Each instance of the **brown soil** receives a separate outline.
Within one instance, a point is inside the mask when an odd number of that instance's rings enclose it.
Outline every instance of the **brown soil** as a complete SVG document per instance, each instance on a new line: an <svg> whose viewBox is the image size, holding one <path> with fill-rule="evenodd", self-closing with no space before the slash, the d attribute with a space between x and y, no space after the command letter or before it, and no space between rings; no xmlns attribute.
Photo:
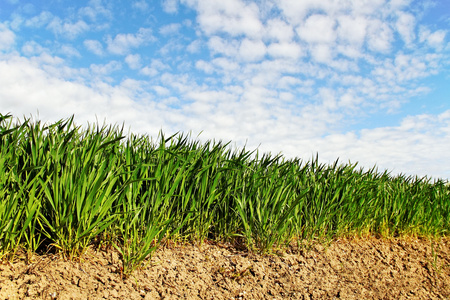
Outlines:
<svg viewBox="0 0 450 300"><path fill-rule="evenodd" d="M450 299L450 238L433 241L426 239L391 239L361 238L357 239L339 239L326 246L315 244L306 249L277 255L258 255L238 250L230 246L207 243L200 245L167 245L158 249L146 267L133 273L128 279L121 279L120 264L117 253L111 250L95 252L91 250L82 262L65 261L54 255L36 256L33 263L27 266L23 260L0 264L0 299L278 299Z"/></svg>

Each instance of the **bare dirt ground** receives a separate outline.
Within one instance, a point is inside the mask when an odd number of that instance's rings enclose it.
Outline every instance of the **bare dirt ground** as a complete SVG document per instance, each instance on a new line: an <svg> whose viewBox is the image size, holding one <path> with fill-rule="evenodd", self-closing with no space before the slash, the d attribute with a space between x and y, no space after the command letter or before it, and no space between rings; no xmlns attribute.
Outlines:
<svg viewBox="0 0 450 300"><path fill-rule="evenodd" d="M433 241L426 239L379 239L371 237L354 239L339 239L326 246L317 243L307 248L276 255L259 255L239 250L235 247L206 242L201 245L167 244L156 251L146 267L133 273L128 279L122 280L120 272L120 262L117 252L111 251L91 251L81 262L65 261L55 255L36 256L28 266L23 260L0 264L0 299L236 299L422 299L450 299L450 238Z"/></svg>

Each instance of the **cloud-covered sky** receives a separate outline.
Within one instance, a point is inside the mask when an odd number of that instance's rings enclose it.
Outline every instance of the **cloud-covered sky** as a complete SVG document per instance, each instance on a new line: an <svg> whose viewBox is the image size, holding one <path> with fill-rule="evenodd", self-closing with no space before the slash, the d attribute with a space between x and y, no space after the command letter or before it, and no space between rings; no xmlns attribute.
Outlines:
<svg viewBox="0 0 450 300"><path fill-rule="evenodd" d="M191 133L203 140L210 139L232 141L233 145L308 160L317 153L322 162L356 162L365 167L378 166L379 170L437 178L450 178L450 3L446 0L209 0L69 1L59 0L39 1L0 0L0 112L54 121L74 115L78 125L96 121L123 124L132 131L156 137L161 129L167 135L177 132Z"/></svg>

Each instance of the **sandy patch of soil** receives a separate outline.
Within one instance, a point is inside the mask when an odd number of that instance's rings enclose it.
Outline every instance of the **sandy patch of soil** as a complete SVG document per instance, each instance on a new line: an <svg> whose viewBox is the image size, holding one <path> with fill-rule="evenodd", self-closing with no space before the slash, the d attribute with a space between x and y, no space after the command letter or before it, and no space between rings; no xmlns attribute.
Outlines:
<svg viewBox="0 0 450 300"><path fill-rule="evenodd" d="M129 279L121 280L120 261L115 251L91 251L81 262L65 261L53 255L39 256L34 257L34 263L27 265L22 261L0 264L0 299L226 299L450 299L450 237L433 242L427 239L389 240L372 238L358 239L339 239L326 246L318 244L294 253L262 256L238 250L232 246L207 243L200 245L167 245L158 249L146 268L135 272Z"/></svg>

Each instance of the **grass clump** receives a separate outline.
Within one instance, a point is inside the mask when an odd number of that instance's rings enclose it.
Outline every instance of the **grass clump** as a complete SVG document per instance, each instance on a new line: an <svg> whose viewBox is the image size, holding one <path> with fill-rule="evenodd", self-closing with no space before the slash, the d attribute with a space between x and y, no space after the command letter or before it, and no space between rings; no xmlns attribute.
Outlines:
<svg viewBox="0 0 450 300"><path fill-rule="evenodd" d="M124 275L130 274L155 250L162 238L176 237L188 240L214 239L219 240L239 238L244 240L248 248L256 251L269 252L294 240L323 238L327 239L350 234L375 234L389 236L409 234L431 236L447 236L450 228L450 187L441 180L391 175L386 172L380 173L374 168L369 170L357 169L357 164L320 164L317 156L307 163L299 159L287 159L280 155L274 156L244 149L232 150L227 143L209 141L202 143L180 133L166 138L162 132L156 142L147 136L124 135L121 127L92 125L82 128L74 125L73 117L47 125L27 119L15 122L11 115L0 115L0 257L11 258L19 250L34 252L52 245L68 258L80 256L93 241L111 243L122 255Z"/></svg>

